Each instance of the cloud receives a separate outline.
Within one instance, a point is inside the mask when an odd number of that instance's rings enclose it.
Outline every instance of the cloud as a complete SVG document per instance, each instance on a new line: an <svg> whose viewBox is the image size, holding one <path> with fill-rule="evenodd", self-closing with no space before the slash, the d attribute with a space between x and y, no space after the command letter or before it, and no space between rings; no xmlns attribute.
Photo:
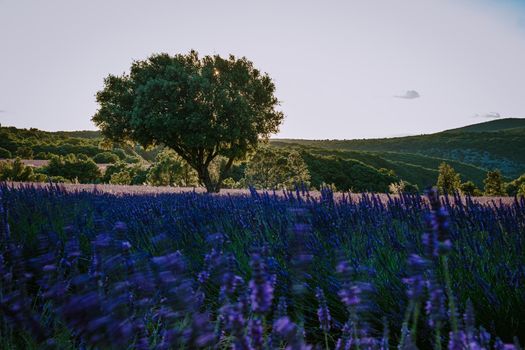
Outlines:
<svg viewBox="0 0 525 350"><path fill-rule="evenodd" d="M415 99L420 97L420 95L417 91L413 90L407 90L404 94L400 95L395 95L394 97L398 98L407 99Z"/></svg>
<svg viewBox="0 0 525 350"><path fill-rule="evenodd" d="M497 119L501 118L501 117L500 113L496 112L491 112L487 113L483 113L479 114L479 113L474 115L473 117L476 118L484 118L493 119Z"/></svg>

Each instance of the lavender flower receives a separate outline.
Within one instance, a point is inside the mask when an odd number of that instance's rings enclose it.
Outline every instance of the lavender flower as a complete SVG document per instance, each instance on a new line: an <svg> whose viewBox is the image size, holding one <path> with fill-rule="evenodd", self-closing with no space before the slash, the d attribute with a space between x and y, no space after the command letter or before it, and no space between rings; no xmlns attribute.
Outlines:
<svg viewBox="0 0 525 350"><path fill-rule="evenodd" d="M427 194L432 210L431 215L429 218L433 230L436 234L437 241L438 245L437 250L439 255L445 255L449 253L452 246L450 238L449 217L447 210L443 207L442 207L439 195L436 189L431 189Z"/></svg>
<svg viewBox="0 0 525 350"><path fill-rule="evenodd" d="M288 307L286 299L283 295L279 299L277 306L277 309L275 313L275 318L278 319L284 317L288 315L288 310L287 312Z"/></svg>
<svg viewBox="0 0 525 350"><path fill-rule="evenodd" d="M273 331L279 335L285 341L287 345L284 350L308 350L312 347L305 344L301 333L296 325L287 317L282 317L275 321L273 327Z"/></svg>
<svg viewBox="0 0 525 350"><path fill-rule="evenodd" d="M317 313L320 325L320 327L324 332L328 332L330 329L331 318L330 311L327 305L326 299L323 291L321 288L317 287L316 291L316 295L318 302L318 308Z"/></svg>
<svg viewBox="0 0 525 350"><path fill-rule="evenodd" d="M242 312L243 307L240 303L233 305L228 305L221 308L221 312L225 320L226 325L226 329L232 334L234 338L234 342L233 347L236 350L250 350L250 340L245 334L246 325L246 321L244 316Z"/></svg>
<svg viewBox="0 0 525 350"><path fill-rule="evenodd" d="M262 350L264 347L264 332L262 323L260 319L254 319L249 321L249 326L251 342L251 349L258 350Z"/></svg>
<svg viewBox="0 0 525 350"><path fill-rule="evenodd" d="M411 254L408 260L408 265L409 277L403 279L403 281L407 286L407 295L410 300L417 300L421 298L424 289L425 281L424 274L426 270L429 265L428 261L416 254Z"/></svg>
<svg viewBox="0 0 525 350"><path fill-rule="evenodd" d="M249 287L251 292L250 297L252 311L255 313L264 314L270 309L273 298L274 287L272 279L266 272L266 267L263 260L259 254L252 254L251 262L252 272L252 278L249 283Z"/></svg>
<svg viewBox="0 0 525 350"><path fill-rule="evenodd" d="M431 279L426 281L428 292L429 290L429 296L425 304L425 311L428 318L428 325L432 328L438 327L439 322L444 320L446 316L445 307L445 298L443 290L439 287L437 283Z"/></svg>

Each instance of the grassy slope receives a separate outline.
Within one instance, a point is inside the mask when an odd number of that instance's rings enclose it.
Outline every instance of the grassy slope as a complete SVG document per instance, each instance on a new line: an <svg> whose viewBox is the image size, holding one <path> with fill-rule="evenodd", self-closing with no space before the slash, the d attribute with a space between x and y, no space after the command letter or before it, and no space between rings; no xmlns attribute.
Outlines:
<svg viewBox="0 0 525 350"><path fill-rule="evenodd" d="M497 168L501 170L505 176L513 178L525 172L525 119L503 119L446 131L434 134L393 138L358 140L299 140L281 139L273 141L279 144L291 143L300 145L333 150L350 151L363 151L372 152L388 160L425 167L435 164L437 159L453 160L464 164L455 163L469 173L473 181L478 182L475 168L488 169ZM400 153L404 155L404 159L400 161ZM423 158L421 156L431 157L431 159ZM464 168L468 165L474 166L470 168Z"/></svg>
<svg viewBox="0 0 525 350"><path fill-rule="evenodd" d="M357 161L376 169L383 168L394 171L401 178L417 185L421 188L436 183L438 165L445 160L462 174L462 180L473 180L478 186L482 186L487 169L498 168L509 178L514 178L525 172L525 119L513 119L509 118L482 123L445 131L436 134L382 139L356 140L300 140L280 139L272 140L271 144L278 147L293 147L317 156L334 157L349 161ZM0 133L9 132L9 136L0 141L0 146L8 149L14 153L17 146L35 144L34 153L42 151L62 153L85 153L91 156L102 151L98 143L103 140L99 131L47 132L34 129L29 130L2 127ZM156 151L147 152L141 148L125 149L131 154L137 154L150 161L154 159Z"/></svg>
<svg viewBox="0 0 525 350"><path fill-rule="evenodd" d="M286 148L290 147L318 155L339 157L343 159L352 160L356 160L377 169L383 168L394 171L401 179L416 184L421 188L435 184L438 174L437 168L441 162L445 161L452 165L462 176L463 181L470 180L474 181L478 186L482 186L486 174L486 170L472 165L452 160L415 154L392 152L347 151L310 147L295 143L273 141L272 145Z"/></svg>

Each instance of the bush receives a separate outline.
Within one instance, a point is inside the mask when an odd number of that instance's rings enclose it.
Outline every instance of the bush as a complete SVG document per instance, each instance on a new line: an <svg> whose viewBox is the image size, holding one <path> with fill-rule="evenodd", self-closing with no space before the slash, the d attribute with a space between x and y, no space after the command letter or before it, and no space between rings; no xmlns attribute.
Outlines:
<svg viewBox="0 0 525 350"><path fill-rule="evenodd" d="M523 185L522 183L517 192L517 196L520 197L525 197L525 182Z"/></svg>
<svg viewBox="0 0 525 350"><path fill-rule="evenodd" d="M18 147L16 152L17 156L23 159L32 159L33 157L33 152L31 148L32 147L25 146L21 146L19 147Z"/></svg>
<svg viewBox="0 0 525 350"><path fill-rule="evenodd" d="M460 185L460 190L463 195L477 196L481 196L483 194L482 193L472 181L468 181L463 183Z"/></svg>
<svg viewBox="0 0 525 350"><path fill-rule="evenodd" d="M261 147L247 164L245 171L245 178L247 184L260 189L266 189L293 188L295 184L299 184L303 183L309 185L310 180L310 176L307 165L301 156L297 151L292 151L267 147Z"/></svg>
<svg viewBox="0 0 525 350"><path fill-rule="evenodd" d="M438 190L442 193L446 193L451 194L459 190L460 190L461 183L460 174L456 173L456 171L448 164L443 161L439 167L439 173L437 182L437 186Z"/></svg>
<svg viewBox="0 0 525 350"><path fill-rule="evenodd" d="M54 183L71 183L71 181L61 176L51 176L47 178L47 181Z"/></svg>
<svg viewBox="0 0 525 350"><path fill-rule="evenodd" d="M93 157L93 161L98 164L102 164L115 163L119 161L119 156L113 153L109 152L101 152L103 153L99 153Z"/></svg>
<svg viewBox="0 0 525 350"><path fill-rule="evenodd" d="M136 164L140 162L140 159L136 157L132 156L127 156L124 161L129 164Z"/></svg>
<svg viewBox="0 0 525 350"><path fill-rule="evenodd" d="M244 187L242 182L235 181L233 178L229 177L225 179L224 179L221 187L225 189L237 189L242 188Z"/></svg>
<svg viewBox="0 0 525 350"><path fill-rule="evenodd" d="M121 148L114 148L112 151L112 153L116 154L120 159L121 160L125 160L127 156L125 151Z"/></svg>
<svg viewBox="0 0 525 350"><path fill-rule="evenodd" d="M38 152L34 157L34 159L44 160L51 159L53 155L49 153L43 152Z"/></svg>
<svg viewBox="0 0 525 350"><path fill-rule="evenodd" d="M11 152L4 148L1 148L0 146L0 159L10 159L12 156Z"/></svg>
<svg viewBox="0 0 525 350"><path fill-rule="evenodd" d="M517 195L521 187L521 186L525 184L525 174L522 175L516 179L506 184L505 185L505 190L508 196L513 196Z"/></svg>
<svg viewBox="0 0 525 350"><path fill-rule="evenodd" d="M102 178L103 183L119 184L134 185L141 185L146 183L147 174L147 170L139 165L131 166L129 164L122 162L117 163L107 167Z"/></svg>
<svg viewBox="0 0 525 350"><path fill-rule="evenodd" d="M115 173L111 175L110 182L111 184L122 185L130 185L132 181L132 178L130 172L126 170L122 170L122 171Z"/></svg>
<svg viewBox="0 0 525 350"><path fill-rule="evenodd" d="M26 165L22 162L20 158L17 158L13 161L4 161L0 162L0 181L20 181L22 182L27 181L35 181L35 175L32 167Z"/></svg>
<svg viewBox="0 0 525 350"><path fill-rule="evenodd" d="M147 182L152 185L157 186L172 186L193 187L198 185L198 177L196 171L191 168L182 158L173 151L166 149L157 155L155 163L149 168L147 176Z"/></svg>
<svg viewBox="0 0 525 350"><path fill-rule="evenodd" d="M485 180L484 179L485 189L484 194L487 196L504 196L506 193L504 187L503 179L500 171L498 169L493 171L489 171Z"/></svg>
<svg viewBox="0 0 525 350"><path fill-rule="evenodd" d="M49 176L61 176L71 181L83 183L93 183L100 179L101 173L98 167L94 161L85 155L81 154L77 156L70 154L64 157L58 156L53 156L48 165L44 167L43 172Z"/></svg>
<svg viewBox="0 0 525 350"><path fill-rule="evenodd" d="M417 193L419 190L418 186L410 183L406 181L401 180L400 182L390 184L389 187L389 192L393 194L410 193Z"/></svg>

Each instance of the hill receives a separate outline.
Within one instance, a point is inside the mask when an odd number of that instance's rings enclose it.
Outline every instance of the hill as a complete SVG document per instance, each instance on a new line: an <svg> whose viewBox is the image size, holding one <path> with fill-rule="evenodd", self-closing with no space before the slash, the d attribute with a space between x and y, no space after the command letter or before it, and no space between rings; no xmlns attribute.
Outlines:
<svg viewBox="0 0 525 350"><path fill-rule="evenodd" d="M21 158L40 159L49 159L52 155L83 154L94 158L97 154L107 152L115 154L120 160L132 163L145 160L150 161L154 160L157 151L147 151L138 145L132 146L125 144L105 143L102 136L99 131L62 131L52 132L42 131L34 128L28 129L21 129L13 127L0 127L0 148L8 151L13 157L18 156Z"/></svg>
<svg viewBox="0 0 525 350"><path fill-rule="evenodd" d="M504 175L509 178L514 178L525 172L525 119L508 119L500 120L477 124L433 134L403 137L375 139L351 140L311 140L281 139L273 141L282 145L291 144L331 150L346 151L364 151L382 155L387 159L391 156L399 161L399 154L403 154L406 163L411 164L421 162L435 162L426 158L415 157L415 155L458 162L478 168L484 171L496 168L501 170Z"/></svg>
<svg viewBox="0 0 525 350"><path fill-rule="evenodd" d="M484 122L444 131L441 133L473 132L494 132L506 130L515 129L525 128L525 119L517 118L507 118L503 119L500 119Z"/></svg>
<svg viewBox="0 0 525 350"><path fill-rule="evenodd" d="M357 190L385 191L390 183L404 180L416 185L421 189L435 184L438 174L438 166L443 162L447 162L460 173L463 181L472 180L478 187L483 188L483 181L488 169L499 168L508 180L516 178L525 172L525 119L513 119L509 118L466 126L433 134L392 138L357 140L313 140L271 139L270 146L296 150L301 153L311 174L312 185L318 188L322 183L333 184L340 190L352 189ZM0 159L2 153L27 159L49 159L52 155L83 154L96 159L98 154L107 152L115 154L121 160L129 163L142 162L153 162L160 148L145 150L137 145L105 143L99 131L48 132L32 129L19 129L12 127L0 127ZM244 175L242 164L232 176L238 182Z"/></svg>
<svg viewBox="0 0 525 350"><path fill-rule="evenodd" d="M394 172L398 178L419 186L419 188L424 188L428 186L434 185L438 176L438 167L443 162L447 162L462 175L462 181L471 180L479 187L483 187L483 180L486 175L486 169L472 165L453 160L416 154L392 152L381 152L338 150L307 146L298 143L294 143L278 141L272 141L271 145L275 147L288 148L293 148L303 153L303 157L308 162L309 158L308 155L350 161L356 161L378 170L385 169Z"/></svg>

